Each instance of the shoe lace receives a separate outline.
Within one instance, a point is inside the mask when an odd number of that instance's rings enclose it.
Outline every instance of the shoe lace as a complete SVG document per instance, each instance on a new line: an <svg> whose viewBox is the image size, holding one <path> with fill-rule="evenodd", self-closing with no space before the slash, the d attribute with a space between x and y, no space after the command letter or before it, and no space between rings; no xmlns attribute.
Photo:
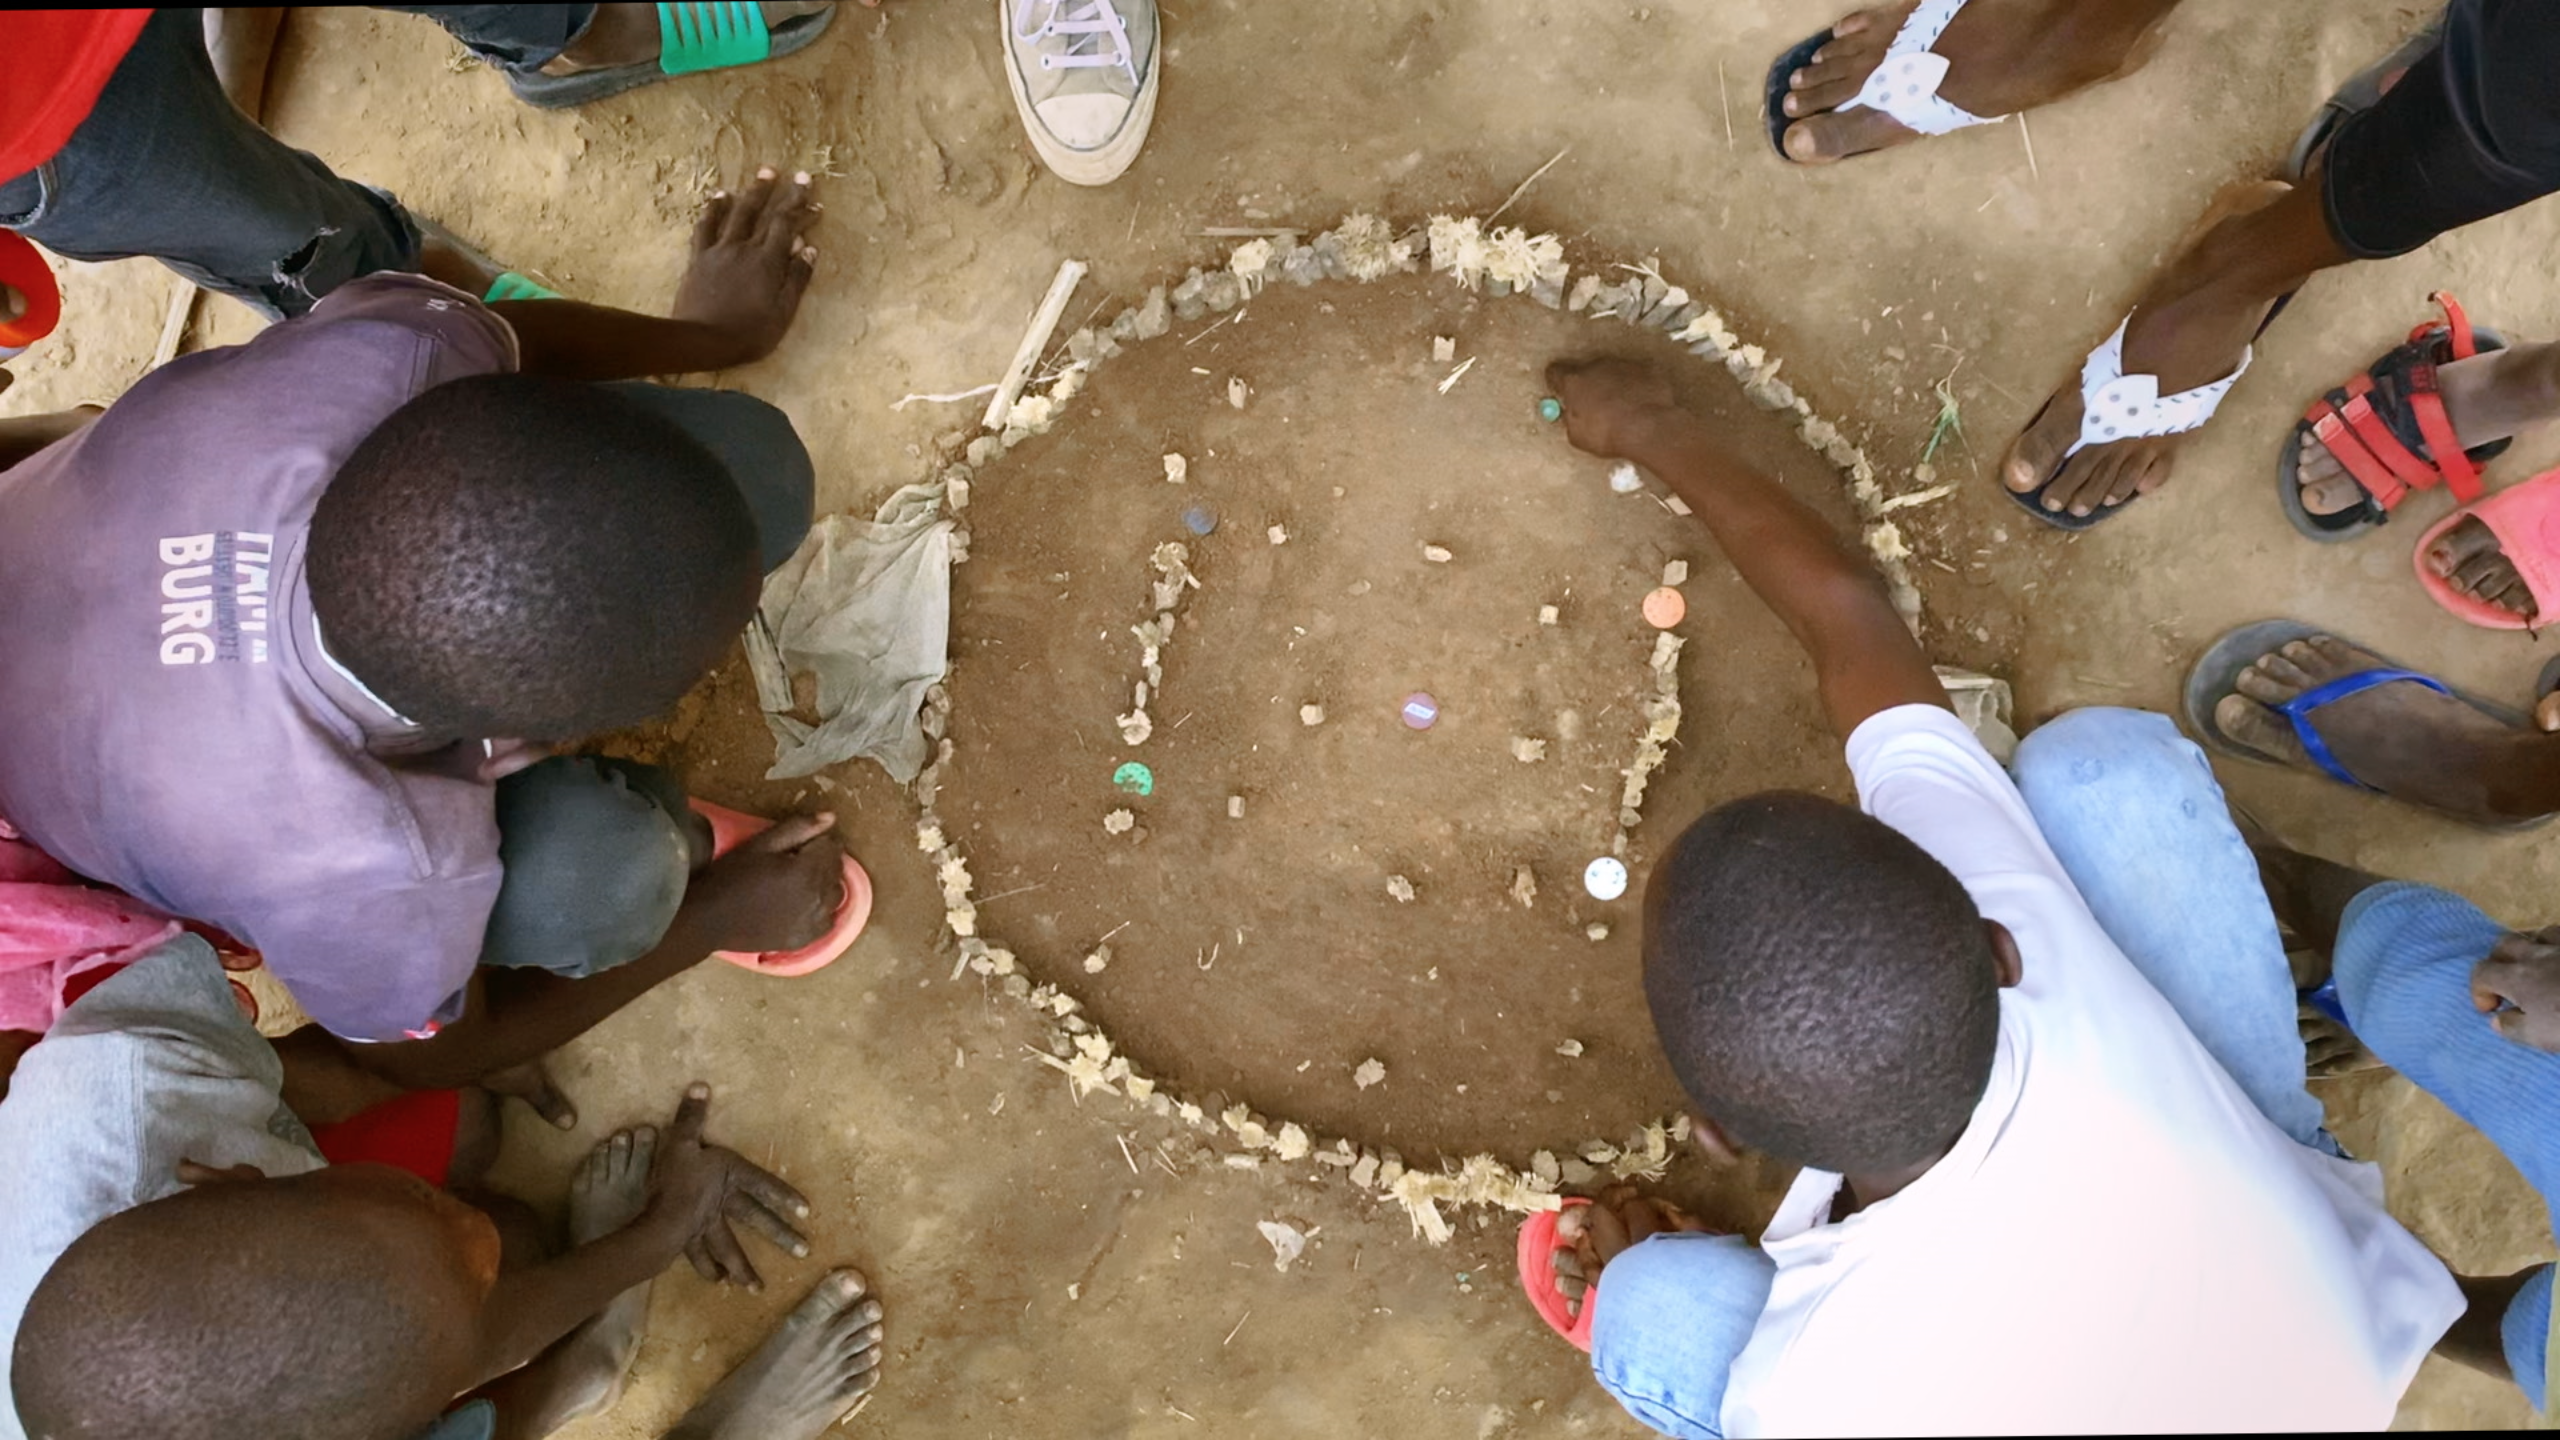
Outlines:
<svg viewBox="0 0 2560 1440"><path fill-rule="evenodd" d="M1041 69L1120 67L1127 72L1133 84L1138 80L1126 24L1110 0L1020 0L1015 31L1017 39L1029 45L1051 37L1067 37L1069 43L1062 53L1041 53ZM1105 50L1100 37L1109 36L1109 47Z"/></svg>

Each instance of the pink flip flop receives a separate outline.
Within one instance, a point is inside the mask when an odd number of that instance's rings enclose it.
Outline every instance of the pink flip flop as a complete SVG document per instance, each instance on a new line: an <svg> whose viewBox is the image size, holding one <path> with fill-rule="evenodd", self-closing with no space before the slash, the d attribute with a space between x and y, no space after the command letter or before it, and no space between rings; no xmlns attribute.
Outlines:
<svg viewBox="0 0 2560 1440"><path fill-rule="evenodd" d="M714 951L717 958L761 974L791 978L812 973L842 956L864 929L873 903L873 887L867 872L849 853L843 860L844 893L829 929L809 945L790 951L766 952ZM724 855L776 822L689 796L688 803L712 828L714 857Z"/></svg>
<svg viewBox="0 0 2560 1440"><path fill-rule="evenodd" d="M1587 1198L1566 1197L1560 1210L1537 1212L1520 1226L1517 1245L1517 1268L1522 1287L1538 1316L1555 1332L1585 1354L1591 1350L1593 1322L1596 1311L1597 1285L1586 1290L1578 1316L1574 1314L1557 1284L1552 1257L1559 1248L1556 1229L1563 1210L1592 1204Z"/></svg>
<svg viewBox="0 0 2560 1440"><path fill-rule="evenodd" d="M2553 470L2502 490L2449 515L2424 532L2412 557L2419 581L2440 606L2472 624L2490 629L2525 630L2560 612L2560 470ZM2491 531L2533 596L2536 614L2531 620L2465 594L2428 568L2425 556L2434 543L2467 516L2477 518Z"/></svg>

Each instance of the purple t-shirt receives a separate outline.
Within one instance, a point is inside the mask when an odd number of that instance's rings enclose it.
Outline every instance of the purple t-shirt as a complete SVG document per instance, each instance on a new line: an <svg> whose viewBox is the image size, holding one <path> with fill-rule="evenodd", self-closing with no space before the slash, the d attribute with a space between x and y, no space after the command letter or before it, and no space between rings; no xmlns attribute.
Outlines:
<svg viewBox="0 0 2560 1440"><path fill-rule="evenodd" d="M505 322L463 293L417 276L375 275L337 289L305 317L273 326L248 344L185 357L145 377L94 424L0 475L0 813L66 866L172 912L217 926L257 949L317 1022L352 1040L400 1040L456 1017L502 877L492 790L465 766L416 755L417 731L334 663L321 646L304 577L304 547L315 502L345 459L382 420L423 390L456 378L515 369L516 340Z"/></svg>

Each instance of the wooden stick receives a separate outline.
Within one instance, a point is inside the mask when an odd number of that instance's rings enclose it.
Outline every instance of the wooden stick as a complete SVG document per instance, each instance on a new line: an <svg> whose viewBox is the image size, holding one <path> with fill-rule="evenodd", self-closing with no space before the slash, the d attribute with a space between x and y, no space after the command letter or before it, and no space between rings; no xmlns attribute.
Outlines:
<svg viewBox="0 0 2560 1440"><path fill-rule="evenodd" d="M981 420L986 430L1001 430L1012 406L1018 400L1076 288L1088 270L1085 263L1071 259L1063 262L1033 317L1007 371Z"/></svg>
<svg viewBox="0 0 2560 1440"><path fill-rule="evenodd" d="M188 332L194 325L203 291L192 282L180 279L178 289L172 296L150 369L156 369L176 358Z"/></svg>

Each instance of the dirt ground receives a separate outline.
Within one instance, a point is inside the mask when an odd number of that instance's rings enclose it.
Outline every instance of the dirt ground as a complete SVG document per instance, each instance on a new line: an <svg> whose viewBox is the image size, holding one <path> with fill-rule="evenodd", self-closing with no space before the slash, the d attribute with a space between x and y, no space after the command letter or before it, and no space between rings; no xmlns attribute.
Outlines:
<svg viewBox="0 0 2560 1440"><path fill-rule="evenodd" d="M2268 172L2322 95L2424 18L2415 3L2188 0L2146 73L2014 123L1815 173L1782 166L1759 137L1756 93L1770 56L1834 17L1827 0L1658 4L1449 0L1169 5L1162 108L1147 156L1111 189L1075 191L1040 172L1016 130L985 5L895 0L779 66L666 84L563 116L525 109L424 21L348 10L293 18L271 111L278 131L580 297L651 308L671 294L695 197L762 160L826 171L821 273L794 338L769 362L719 378L783 404L820 456L822 507L869 510L965 413L891 401L994 379L1059 258L1093 264L1081 304L1121 303L1222 253L1207 225L1329 225L1347 210L1484 212L1562 149L1510 216L1612 257L1650 256L1787 360L1787 377L1892 467L1917 461L1948 389L1964 435L1936 464L1961 490L1911 523L1936 658L2012 677L2028 720L2079 704L2172 705L2185 664L2226 627L2278 614L2318 621L2495 696L2522 697L2546 646L2466 627L2430 607L2407 575L2411 523L2354 548L2304 544L2272 503L2274 457L2302 403L2398 338L2442 286L2512 336L2560 330L2547 205L2310 285L2167 490L2085 538L2043 532L1995 491L1987 467L2220 184ZM1163 938L1081 988L1154 1064L1331 1116L1525 1150L1668 1093L1637 1059L1623 954L1565 931L1578 805L1438 796L1343 735L1427 687L1451 712L1412 755L1476 744L1549 702L1473 704L1549 583L1624 589L1664 555L1693 557L1691 631L1760 659L1751 688L1721 689L1692 663L1685 733L1766 742L1770 779L1822 779L1820 756L1779 748L1811 718L1707 543L1612 500L1520 415L1543 316L1469 316L1434 291L1441 320L1347 330L1271 356L1262 396L1321 430L1296 442L1343 473L1419 474L1411 497L1267 464L1210 468L1230 421L1194 391L1140 394L1145 349L1096 381L1101 420L1057 431L987 492L957 628L963 745L1109 711L1134 668L1144 546L1169 535L1160 479L1085 476L1071 461L1198 445L1199 493L1224 503L1197 615L1170 654L1166 717L1220 698L1231 732L1164 741L1147 847L1107 850L1089 761L1057 744L1027 786L1076 786L1057 831L996 841L980 894L1049 864L1150 888ZM1574 1355L1540 1331L1509 1284L1508 1225L1468 1223L1439 1251L1349 1192L1202 1165L1188 1136L1101 1099L1074 1105L1015 1007L950 974L909 804L873 769L844 769L838 807L881 892L871 933L832 970L786 984L706 965L574 1046L562 1067L588 1118L577 1136L522 1133L513 1176L527 1194L557 1193L570 1157L613 1125L663 1111L693 1074L721 1087L716 1126L807 1188L821 1207L818 1254L769 1268L765 1294L714 1293L685 1273L661 1282L635 1388L587 1437L650 1436L725 1368L826 1262L865 1266L893 1308L887 1382L847 1433L948 1436L1636 1435ZM2484 1140L2387 1077L2331 1096L2349 1148L2386 1166L2394 1208L2460 1269L2506 1270L2554 1253L2542 1205ZM2226 766L2232 794L2293 842L2373 869L2451 885L2516 922L2548 920L2549 843L2486 836L2283 772ZM1449 934L1520 932L1499 956L1473 946L1462 1001L1411 983L1424 916L1357 901L1379 953L1316 952L1324 914L1258 916L1298 948L1183 977L1209 904L1261 907L1425 859ZM27 360L9 412L110 396L147 366L173 282L133 261L72 274L69 334ZM780 806L802 787L765 783L751 687L732 669L703 690L664 742L703 793L742 806ZM1578 1071L1525 1044L1478 1073L1436 1027L1553 1002L1552 985L1509 957L1591 966ZM1432 323L1488 356L1450 400L1474 420L1462 434L1351 434L1342 417L1399 408ZM2510 1426L2529 1418L2512 1389L2431 1360L2402 1409L2410 1427ZM994 902L1036 965L1054 967L1112 920L1094 887ZM1378 587L1321 646L1311 617L1236 594L1282 563ZM1295 695L1270 703L1242 653L1283 625L1311 630L1280 674L1329 686L1327 734L1293 736ZM1623 670L1625 595L1591 607L1590 649L1528 672L1562 692ZM1092 620L1027 680L990 658L1050 604ZM1388 567L1431 497L1475 495L1449 516L1449 574ZM1333 815L1335 847L1302 833L1264 853L1195 808L1245 791L1247 831ZM1041 518L1040 486L1083 485L1094 533L1003 534L1005 512ZM1321 1227L1305 1260L1276 1274L1256 1220ZM1647 826L1716 791L1684 753ZM1545 558L1519 576L1470 573L1471 536ZM1591 526L1585 556L1528 524L1547 496ZM1498 894L1515 851L1539 874L1539 908L1516 918ZM1373 1050L1394 1078L1363 1100L1340 1077ZM1248 901L1234 883L1282 859L1308 870ZM2510 479L2560 457L2542 435L2499 464ZM1305 538L1257 553L1266 506ZM1346 377L1357 346L1377 346L1367 395ZM212 304L213 338L245 336L245 314ZM1286 740L1307 763L1242 760ZM1327 993L1354 995L1358 1010L1327 1026Z"/></svg>

